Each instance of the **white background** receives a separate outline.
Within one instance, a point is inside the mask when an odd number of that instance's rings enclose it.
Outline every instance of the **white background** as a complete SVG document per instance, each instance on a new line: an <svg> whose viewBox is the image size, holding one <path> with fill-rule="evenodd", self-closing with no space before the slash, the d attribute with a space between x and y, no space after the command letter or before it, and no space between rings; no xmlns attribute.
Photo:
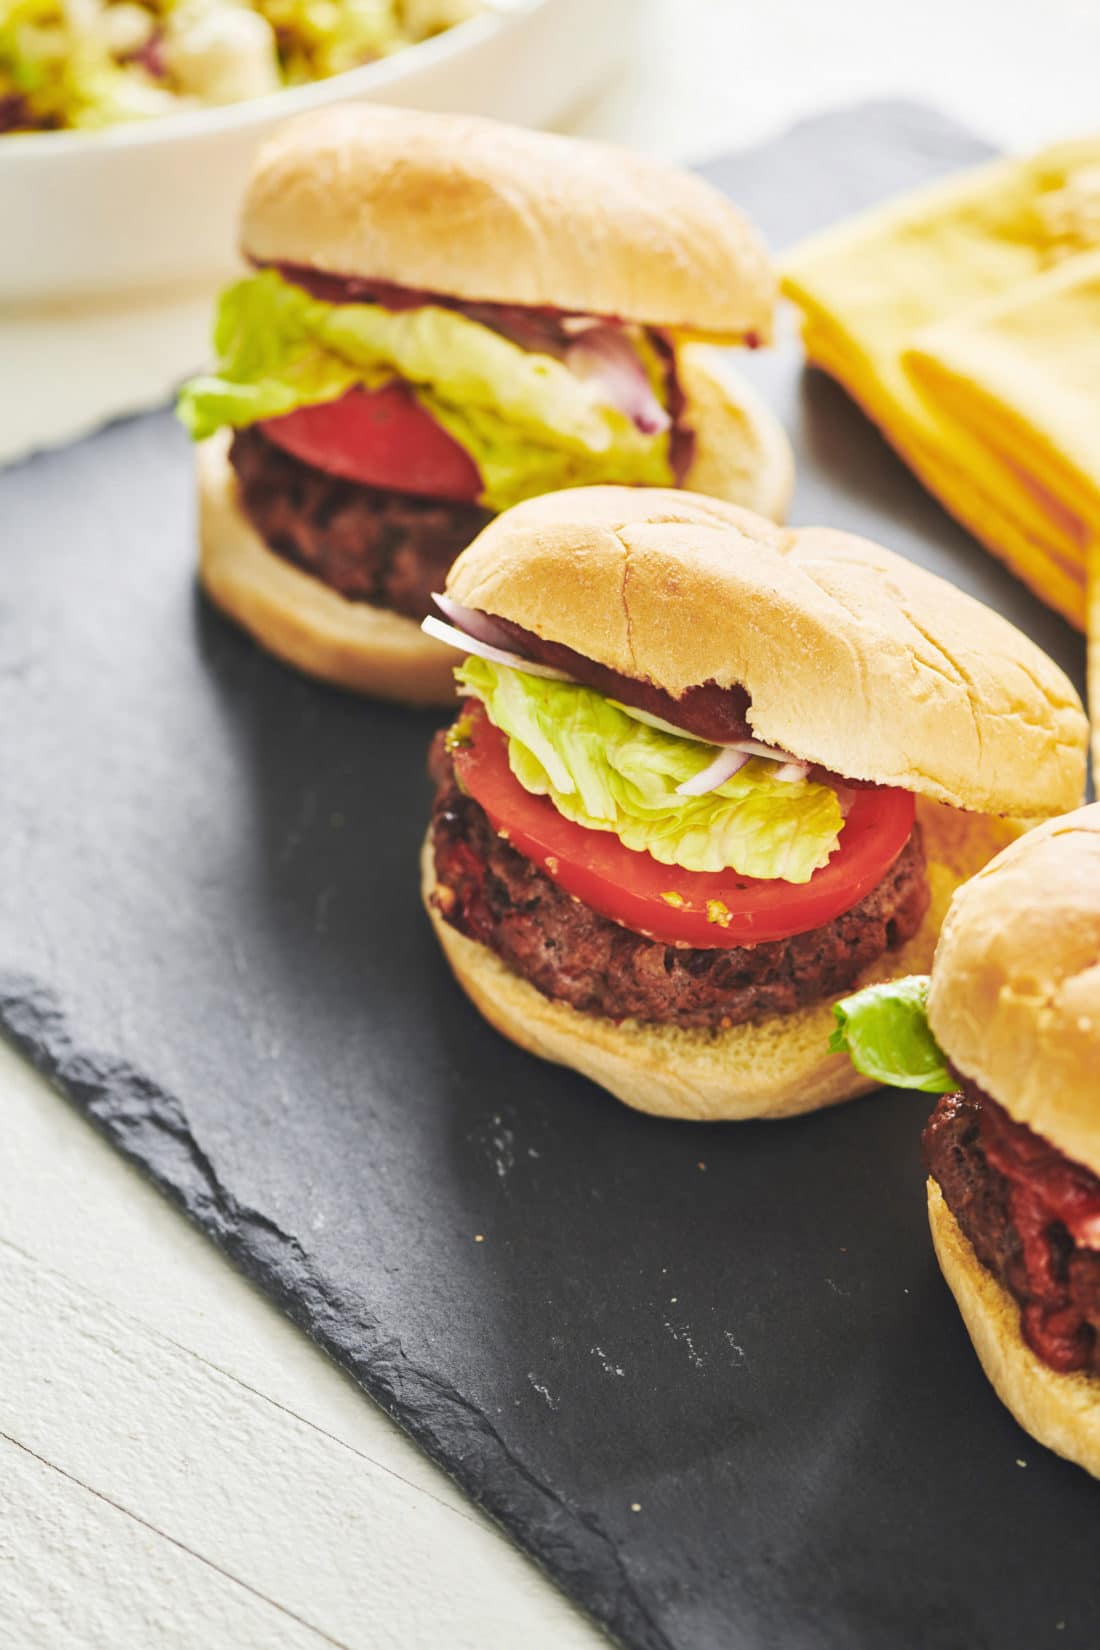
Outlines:
<svg viewBox="0 0 1100 1650"><path fill-rule="evenodd" d="M603 1641L342 1376L253 1291L17 1059L0 1048L0 1643L22 1650L321 1650L517 1650L577 1650ZM638 50L621 80L570 125L678 158L697 158L760 137L811 110L859 97L905 94L933 102L1008 147L1021 148L1100 125L1100 8L1090 0L922 0L904 5L844 0L656 0L640 7ZM5 397L10 412L16 368L31 371L45 344L30 332L22 359L5 345ZM175 355L200 352L206 315L200 305L175 338ZM52 328L55 365L80 358L76 331ZM132 333L130 387L135 394L147 341ZM57 407L50 427L62 431L68 414Z"/></svg>

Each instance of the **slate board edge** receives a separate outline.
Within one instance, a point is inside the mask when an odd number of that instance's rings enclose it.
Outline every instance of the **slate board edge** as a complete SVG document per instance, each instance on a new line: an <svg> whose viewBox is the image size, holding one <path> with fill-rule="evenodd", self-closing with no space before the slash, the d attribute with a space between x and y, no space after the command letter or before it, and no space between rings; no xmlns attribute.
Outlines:
<svg viewBox="0 0 1100 1650"><path fill-rule="evenodd" d="M613 1542L595 1522L567 1505L510 1453L486 1418L440 1374L409 1362L399 1342L372 1323L369 1356L350 1348L340 1334L341 1306L316 1277L297 1240L260 1211L243 1206L223 1186L189 1126L182 1103L128 1065L105 1054L77 1050L69 1035L66 1017L53 992L32 978L0 975L0 1025L4 1038L67 1100L301 1330L354 1380L559 1588L630 1650L676 1650L634 1593ZM156 1153L142 1151L142 1136L150 1129L160 1137ZM435 1415L446 1412L445 1433L436 1426ZM459 1419L464 1442L456 1445L456 1423Z"/></svg>

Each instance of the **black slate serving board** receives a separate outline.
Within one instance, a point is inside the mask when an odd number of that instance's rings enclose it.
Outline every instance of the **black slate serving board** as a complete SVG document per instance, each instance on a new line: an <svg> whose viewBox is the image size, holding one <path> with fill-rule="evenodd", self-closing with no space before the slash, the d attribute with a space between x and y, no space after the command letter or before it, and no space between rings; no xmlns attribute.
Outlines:
<svg viewBox="0 0 1100 1650"><path fill-rule="evenodd" d="M917 1145L927 1101L886 1094L790 1124L697 1128L634 1116L573 1075L539 1064L493 1036L453 986L418 907L416 855L429 795L422 764L433 718L358 702L300 680L260 654L195 596L189 452L167 413L130 422L0 476L0 692L4 733L0 817L0 1012L9 1036L611 1631L636 1650L1036 1650L1097 1644L1096 1485L1025 1438L989 1392L930 1253ZM748 363L794 434L801 472L793 519L828 521L882 538L1005 610L1081 680L1081 642L974 545L915 484L842 393L800 365L794 342ZM985 145L921 108L891 103L815 119L764 148L709 167L780 245L851 210L988 153Z"/></svg>

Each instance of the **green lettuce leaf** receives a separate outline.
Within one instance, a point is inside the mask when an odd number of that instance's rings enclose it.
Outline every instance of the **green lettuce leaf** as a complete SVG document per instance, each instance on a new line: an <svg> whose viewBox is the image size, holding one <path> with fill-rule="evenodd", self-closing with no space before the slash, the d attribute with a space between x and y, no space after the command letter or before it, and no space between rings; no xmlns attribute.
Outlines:
<svg viewBox="0 0 1100 1650"><path fill-rule="evenodd" d="M233 285L221 297L215 327L216 370L183 386L178 413L194 439L202 440L224 425L238 427L338 397L356 383L372 389L396 376L414 386L423 405L475 460L483 480L482 502L494 511L549 490L610 481L631 485L671 485L668 435L644 436L622 412L600 400L597 389L549 355L526 350L462 314L430 305L394 312L374 304L326 304L268 270Z"/></svg>
<svg viewBox="0 0 1100 1650"><path fill-rule="evenodd" d="M521 785L531 793L548 795L560 814L586 827L613 832L626 847L647 852L661 863L703 873L730 869L747 876L805 883L836 849L843 820L837 796L828 786L810 781L786 783L773 778L773 763L755 758L710 794L700 797L677 796L675 787L707 768L716 754L713 746L652 727L590 688L537 677L472 656L455 674L464 692L482 701L490 720L508 736L510 767Z"/></svg>
<svg viewBox="0 0 1100 1650"><path fill-rule="evenodd" d="M932 1093L948 1093L959 1087L929 1027L927 1015L928 976L912 976L895 981L873 985L838 1002L833 1008L838 1024L829 1043L830 1052L847 1053L858 1072L884 1084Z"/></svg>

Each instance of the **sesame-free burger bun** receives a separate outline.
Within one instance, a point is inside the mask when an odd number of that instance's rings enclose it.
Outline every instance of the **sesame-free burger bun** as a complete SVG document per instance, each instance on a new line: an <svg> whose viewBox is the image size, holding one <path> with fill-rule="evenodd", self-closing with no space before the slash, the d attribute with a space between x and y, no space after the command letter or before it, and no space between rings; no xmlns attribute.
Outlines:
<svg viewBox="0 0 1100 1650"><path fill-rule="evenodd" d="M253 529L239 506L236 479L227 456L231 435L223 431L201 445L198 455L201 578L211 598L269 650L306 673L352 690L415 704L447 704L454 699L455 652L423 634L414 620L361 602L352 602L268 548ZM776 518L784 514L793 484L793 462L785 434L769 410L709 347L694 344L681 351L681 381L696 438L689 480Z"/></svg>
<svg viewBox="0 0 1100 1650"><path fill-rule="evenodd" d="M1071 1159L1100 1174L1100 804L1093 804L1030 831L994 859L958 894L947 917L935 959L929 996L929 1018L934 1034L955 1068L1026 1125Z"/></svg>
<svg viewBox="0 0 1100 1650"><path fill-rule="evenodd" d="M430 831L422 853L422 895L437 938L456 978L476 1008L495 1029L528 1052L578 1071L631 1107L657 1115L695 1121L779 1118L818 1109L872 1090L877 1084L857 1073L846 1055L828 1053L828 1042L835 1025L831 998L784 1015L715 1032L627 1020L620 1023L545 997L487 947L455 930L443 917L431 898L436 885ZM1006 824L919 801L931 901L921 928L906 945L879 958L850 989L928 970L941 923L954 890L1003 846L1013 832Z"/></svg>
<svg viewBox="0 0 1100 1650"><path fill-rule="evenodd" d="M1085 1373L1058 1373L1037 1357L1022 1339L1018 1305L987 1268L982 1265L946 1203L935 1179L927 1180L928 1216L935 1252L945 1278L955 1298L983 1368L1000 1399L1026 1431L1042 1444L1100 1478L1100 1380Z"/></svg>
<svg viewBox="0 0 1100 1650"><path fill-rule="evenodd" d="M1077 806L1083 797L1088 723L1069 679L1038 647L997 614L945 581L867 540L823 528L784 529L741 508L686 491L602 487L549 495L520 505L493 520L451 568L446 592L461 604L507 620L627 676L652 682L676 698L704 681L745 688L752 702L747 716L756 738L843 775L894 787L978 813L1039 819Z"/></svg>
<svg viewBox="0 0 1100 1650"><path fill-rule="evenodd" d="M413 704L445 704L453 700L455 652L425 636L414 620L366 603L349 601L319 579L303 571L265 545L239 507L235 475L227 459L229 432L222 432L201 445L198 452L200 579L209 597L268 651L309 675L354 691Z"/></svg>
<svg viewBox="0 0 1100 1650"><path fill-rule="evenodd" d="M260 150L242 203L241 250L256 262L307 265L333 274L382 281L465 299L600 315L735 341L751 334L760 342L770 338L777 283L763 241L748 220L720 193L697 176L621 148L466 117L351 103L307 115L280 128Z"/></svg>
<svg viewBox="0 0 1100 1650"><path fill-rule="evenodd" d="M681 420L694 431L692 458L684 479L684 488L745 507L778 523L786 517L795 479L794 457L787 436L771 409L717 350L702 344L683 345L678 354L678 378L685 405Z"/></svg>

